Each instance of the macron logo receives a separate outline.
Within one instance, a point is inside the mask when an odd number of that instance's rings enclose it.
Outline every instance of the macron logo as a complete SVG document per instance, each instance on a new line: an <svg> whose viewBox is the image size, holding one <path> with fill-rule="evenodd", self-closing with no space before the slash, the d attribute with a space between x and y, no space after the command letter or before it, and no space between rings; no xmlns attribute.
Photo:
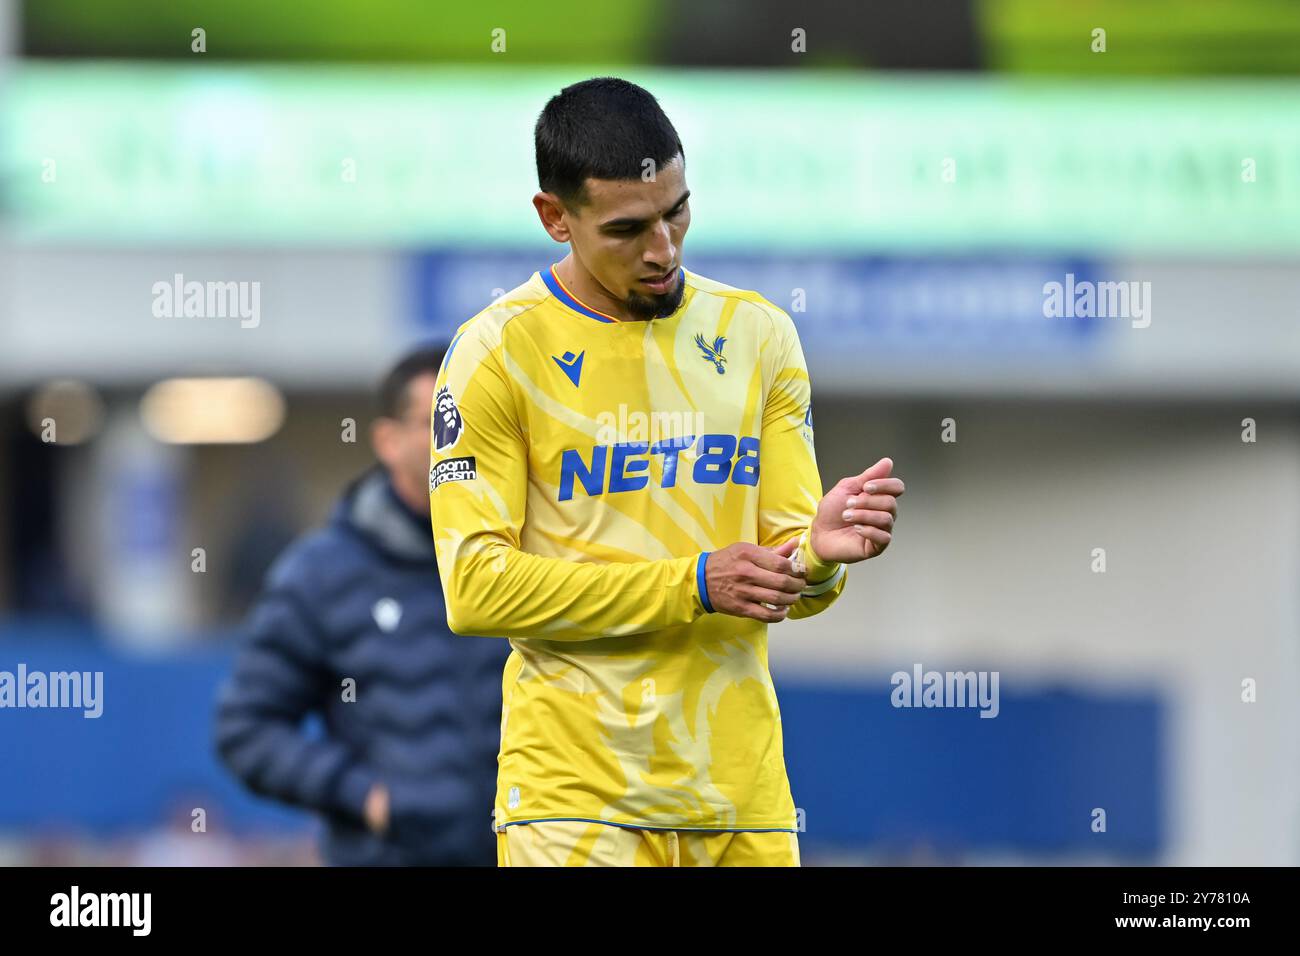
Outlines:
<svg viewBox="0 0 1300 956"><path fill-rule="evenodd" d="M579 386L583 360L585 351L576 355L570 351L566 351L563 356L552 356L557 365L563 370L575 387Z"/></svg>

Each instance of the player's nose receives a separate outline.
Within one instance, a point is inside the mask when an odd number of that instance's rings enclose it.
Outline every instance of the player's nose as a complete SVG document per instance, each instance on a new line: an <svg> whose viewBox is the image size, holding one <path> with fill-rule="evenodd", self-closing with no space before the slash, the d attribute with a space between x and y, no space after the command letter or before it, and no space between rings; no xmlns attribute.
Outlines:
<svg viewBox="0 0 1300 956"><path fill-rule="evenodd" d="M650 239L645 251L644 264L658 273L666 272L674 266L676 258L677 250L672 241L671 233L666 222L660 222L651 232Z"/></svg>

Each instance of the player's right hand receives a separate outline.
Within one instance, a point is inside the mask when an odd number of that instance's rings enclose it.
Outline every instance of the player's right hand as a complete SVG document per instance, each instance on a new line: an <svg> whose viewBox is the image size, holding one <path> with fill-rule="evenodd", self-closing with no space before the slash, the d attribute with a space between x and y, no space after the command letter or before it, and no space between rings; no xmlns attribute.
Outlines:
<svg viewBox="0 0 1300 956"><path fill-rule="evenodd" d="M748 543L737 543L709 554L704 568L709 599L714 611L774 623L786 619L791 604L799 599L800 592L808 586L806 580L793 572L791 556L797 544L797 539L774 549Z"/></svg>

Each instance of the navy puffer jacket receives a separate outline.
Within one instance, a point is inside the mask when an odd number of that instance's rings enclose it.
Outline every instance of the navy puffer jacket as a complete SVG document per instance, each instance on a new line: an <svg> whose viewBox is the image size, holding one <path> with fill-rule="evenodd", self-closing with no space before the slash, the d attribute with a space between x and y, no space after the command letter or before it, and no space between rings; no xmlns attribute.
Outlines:
<svg viewBox="0 0 1300 956"><path fill-rule="evenodd" d="M398 499L386 474L376 468L352 483L326 526L299 539L273 564L264 591L248 617L246 641L218 698L215 733L217 750L226 765L254 792L321 813L326 821L322 857L332 865L493 865L496 847L491 825L501 707L501 676L510 645L502 639L455 636L447 627L428 517L415 514ZM390 828L382 838L371 833L361 821L365 798L375 781L385 782L390 794ZM303 720L312 711L320 715L325 734L313 737L304 732Z"/></svg>

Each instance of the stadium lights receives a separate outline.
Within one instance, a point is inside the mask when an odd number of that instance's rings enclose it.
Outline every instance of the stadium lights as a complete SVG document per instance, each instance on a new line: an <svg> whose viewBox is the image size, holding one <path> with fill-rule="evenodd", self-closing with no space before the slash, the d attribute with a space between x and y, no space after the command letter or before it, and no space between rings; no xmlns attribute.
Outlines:
<svg viewBox="0 0 1300 956"><path fill-rule="evenodd" d="M194 378L164 380L151 387L141 399L141 416L150 434L160 441L175 444L255 443L267 439L279 429L284 420L285 402L279 390L264 380L253 378Z"/></svg>

